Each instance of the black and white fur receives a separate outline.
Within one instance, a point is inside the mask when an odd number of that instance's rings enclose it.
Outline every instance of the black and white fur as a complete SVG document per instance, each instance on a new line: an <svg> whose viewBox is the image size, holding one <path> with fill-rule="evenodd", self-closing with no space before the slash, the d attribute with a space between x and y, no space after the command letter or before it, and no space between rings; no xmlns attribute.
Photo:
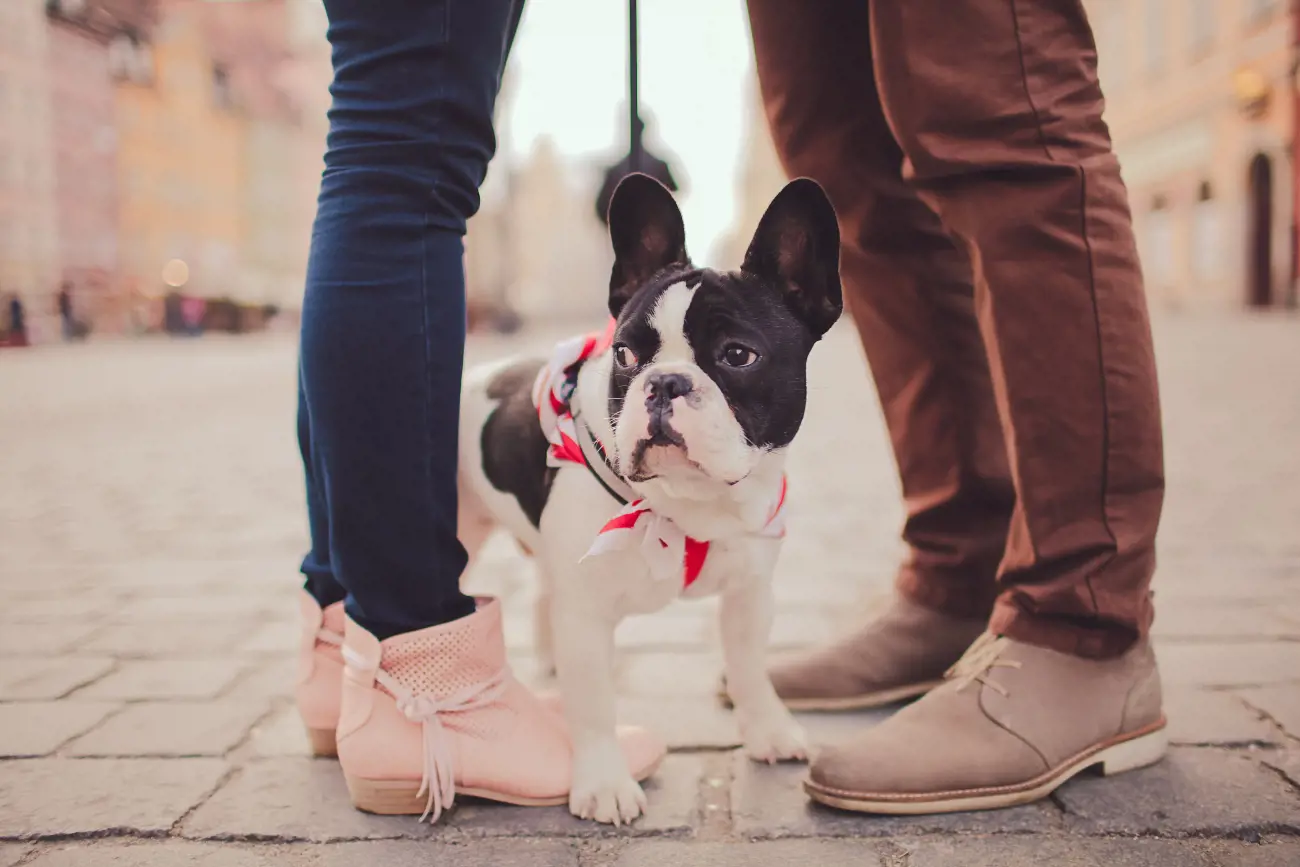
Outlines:
<svg viewBox="0 0 1300 867"><path fill-rule="evenodd" d="M721 624L726 676L746 751L756 761L806 759L805 735L778 698L766 674L764 656L772 615L771 580L781 540L757 536L782 485L786 452L805 414L807 355L842 312L838 228L832 207L818 184L805 178L789 183L767 208L739 271L719 272L690 265L680 212L668 191L648 177L633 174L620 185L610 205L610 229L615 255L608 305L617 322L613 347L584 363L574 398L582 417L628 487L690 536L711 542L705 566L685 597L721 594ZM545 441L529 393L541 361L515 360L470 372L465 385L461 424L461 538L472 556L494 527L504 527L538 558L542 583L537 617L539 656L554 661L575 750L570 809L577 816L613 823L633 821L645 808L645 795L630 775L616 738L612 665L614 627L626 615L656 611L683 594L682 583L652 579L637 550L582 559L600 529L621 507L585 467L547 468Z"/></svg>

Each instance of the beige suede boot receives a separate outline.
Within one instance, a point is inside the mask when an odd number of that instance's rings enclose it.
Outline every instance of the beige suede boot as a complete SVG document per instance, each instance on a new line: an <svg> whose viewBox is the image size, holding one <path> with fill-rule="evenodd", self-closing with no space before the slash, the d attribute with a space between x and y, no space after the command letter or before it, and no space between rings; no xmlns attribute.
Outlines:
<svg viewBox="0 0 1300 867"><path fill-rule="evenodd" d="M944 675L988 625L986 620L960 620L918 605L899 597L881 614L861 628L832 643L779 658L768 668L774 687L787 706L796 711L831 711L870 708L918 697L941 683Z"/></svg>
<svg viewBox="0 0 1300 867"><path fill-rule="evenodd" d="M945 683L889 719L841 745L824 751L814 762L804 788L814 800L840 809L885 814L918 814L1002 808L1041 799L1080 772L1096 765L1106 776L1156 763L1168 747L1159 676L1152 648L1144 641L1116 660L1089 660L991 635L974 644Z"/></svg>

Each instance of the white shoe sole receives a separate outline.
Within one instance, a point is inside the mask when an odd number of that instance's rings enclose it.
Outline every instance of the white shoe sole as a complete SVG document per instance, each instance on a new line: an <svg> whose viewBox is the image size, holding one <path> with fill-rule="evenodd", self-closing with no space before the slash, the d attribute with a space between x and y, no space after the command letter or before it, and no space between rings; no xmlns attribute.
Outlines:
<svg viewBox="0 0 1300 867"><path fill-rule="evenodd" d="M1103 775L1109 776L1155 764L1166 754L1168 743L1166 721L1162 718L1159 722L1138 731L1100 744L1072 758L1058 767L1024 783L976 789L897 795L878 793L859 793L825 787L810 780L804 782L805 790L812 799L825 805L848 811L889 815L916 815L999 809L1033 802L1046 797L1063 784L1087 768L1099 766Z"/></svg>

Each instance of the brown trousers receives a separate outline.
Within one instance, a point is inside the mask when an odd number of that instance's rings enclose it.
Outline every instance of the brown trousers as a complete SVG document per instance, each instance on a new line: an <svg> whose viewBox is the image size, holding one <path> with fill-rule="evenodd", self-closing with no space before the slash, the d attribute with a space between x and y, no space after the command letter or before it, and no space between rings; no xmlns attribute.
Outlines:
<svg viewBox="0 0 1300 867"><path fill-rule="evenodd" d="M1164 491L1161 429L1152 340L1126 194L1102 115L1094 42L1079 0L748 0L760 85L776 148L788 174L820 180L838 210L843 237L842 268L846 298L877 384L900 473L908 513L903 535L914 553L898 577L901 592L918 603L959 616L989 616L993 631L1076 655L1101 658L1120 654L1149 631L1155 537Z"/></svg>

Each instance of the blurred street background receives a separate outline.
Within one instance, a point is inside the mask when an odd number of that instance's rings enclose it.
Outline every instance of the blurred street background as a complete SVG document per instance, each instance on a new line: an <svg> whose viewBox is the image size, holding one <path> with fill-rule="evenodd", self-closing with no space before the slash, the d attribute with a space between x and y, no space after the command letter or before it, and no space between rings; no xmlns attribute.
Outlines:
<svg viewBox="0 0 1300 867"><path fill-rule="evenodd" d="M577 822L565 812L463 804L438 828L353 812L334 763L310 760L291 702L297 634L296 587L306 528L294 431L296 329L329 101L329 54L320 0L0 0L0 637L0 865L504 865L803 864L1285 867L1300 864L1300 332L1296 309L1297 14L1288 0L1090 0L1108 114L1130 192L1156 330L1167 435L1169 492L1161 534L1155 633L1175 749L1162 765L1109 781L1078 779L1045 803L992 814L889 820L840 815L806 806L795 768L753 768L737 754L734 723L712 698L720 665L713 603L694 603L626 623L619 633L620 717L663 730L674 749L650 792L650 814L629 833ZM468 361L537 349L602 320L610 259L596 203L607 174L628 153L626 5L609 0L538 0L526 10L499 104L499 147L465 244L472 327ZM856 335L842 322L814 352L808 421L792 453L792 526L778 575L774 649L816 642L866 616L890 593L902 514L892 457ZM765 205L783 182L760 111L742 0L649 0L641 4L641 103L648 151L673 174L697 262L734 268ZM508 642L520 675L532 679L529 565L506 538L494 541L469 578L473 589L505 597ZM804 718L819 743L881 720L883 712Z"/></svg>

